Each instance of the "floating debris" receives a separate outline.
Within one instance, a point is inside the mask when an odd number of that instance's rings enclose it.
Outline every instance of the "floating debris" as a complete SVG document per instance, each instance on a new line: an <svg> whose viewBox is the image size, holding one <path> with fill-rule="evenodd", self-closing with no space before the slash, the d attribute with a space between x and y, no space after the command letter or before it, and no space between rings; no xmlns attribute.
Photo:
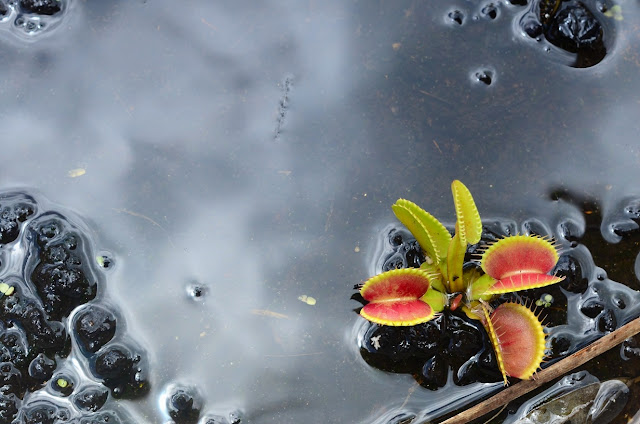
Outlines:
<svg viewBox="0 0 640 424"><path fill-rule="evenodd" d="M253 309L252 308L251 313L255 315L266 316L281 319L286 319L290 318L287 315L275 312L269 310L259 309Z"/></svg>
<svg viewBox="0 0 640 424"><path fill-rule="evenodd" d="M302 295L298 297L299 300L311 306L314 306L316 303L316 299L313 297L305 295Z"/></svg>
<svg viewBox="0 0 640 424"><path fill-rule="evenodd" d="M76 168L68 171L68 176L72 178L80 177L81 176L86 174L86 169L82 168Z"/></svg>

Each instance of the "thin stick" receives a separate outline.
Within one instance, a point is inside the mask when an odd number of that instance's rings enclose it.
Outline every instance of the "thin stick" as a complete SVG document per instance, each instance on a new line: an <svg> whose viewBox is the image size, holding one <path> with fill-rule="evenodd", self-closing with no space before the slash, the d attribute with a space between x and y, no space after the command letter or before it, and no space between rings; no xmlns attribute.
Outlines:
<svg viewBox="0 0 640 424"><path fill-rule="evenodd" d="M553 365L538 372L533 380L524 380L519 382L486 400L440 423L441 424L465 424L498 408L558 377L565 374L619 344L626 339L640 333L640 317L602 337L588 346L561 360Z"/></svg>

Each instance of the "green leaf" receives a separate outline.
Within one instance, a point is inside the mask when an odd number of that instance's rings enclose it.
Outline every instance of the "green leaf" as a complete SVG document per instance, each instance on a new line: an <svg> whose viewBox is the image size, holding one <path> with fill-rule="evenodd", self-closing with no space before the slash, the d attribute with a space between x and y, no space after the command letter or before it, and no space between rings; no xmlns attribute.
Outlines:
<svg viewBox="0 0 640 424"><path fill-rule="evenodd" d="M486 292L497 282L494 278L487 274L483 274L483 275L471 282L467 290L467 295L468 299L473 300L488 300L494 296L495 294Z"/></svg>
<svg viewBox="0 0 640 424"><path fill-rule="evenodd" d="M458 180L454 180L451 185L457 218L456 230L460 235L461 244L475 244L479 242L482 234L482 225L479 213L472 196L470 192L464 184Z"/></svg>
<svg viewBox="0 0 640 424"><path fill-rule="evenodd" d="M426 303L433 309L434 313L441 312L447 306L448 302L447 295L437 290L432 287L430 287L425 294L420 300Z"/></svg>
<svg viewBox="0 0 640 424"><path fill-rule="evenodd" d="M463 268L464 258L466 251L466 243L463 244L457 231L450 243L447 255L447 276L449 285L450 293L455 293L464 291L465 287L463 276Z"/></svg>
<svg viewBox="0 0 640 424"><path fill-rule="evenodd" d="M446 257L448 246L451 240L451 236L448 230L434 217L411 201L404 199L399 199L392 207L394 213L400 222L406 226L416 239L425 253L435 262L440 263Z"/></svg>

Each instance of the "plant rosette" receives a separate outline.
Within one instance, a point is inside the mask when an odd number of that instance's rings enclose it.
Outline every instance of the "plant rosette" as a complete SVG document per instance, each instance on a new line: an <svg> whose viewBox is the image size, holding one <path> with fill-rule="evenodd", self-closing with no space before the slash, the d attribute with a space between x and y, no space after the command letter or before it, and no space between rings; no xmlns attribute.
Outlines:
<svg viewBox="0 0 640 424"><path fill-rule="evenodd" d="M542 363L546 346L544 328L537 315L525 305L513 302L502 303L494 309L488 303L501 294L542 287L560 282L565 278L549 274L559 259L558 251L554 243L547 238L533 235L518 235L505 237L485 247L479 261L482 272L472 269L463 270L467 246L479 244L482 232L482 222L471 193L460 181L456 180L451 184L457 219L453 236L442 223L411 201L400 199L392 206L395 216L416 238L426 259L420 268L393 269L372 277L361 286L360 293L366 303L360 311L361 316L374 323L389 326L411 326L427 322L446 309L453 310L461 308L469 318L480 321L487 332L496 355L498 365L506 385L509 377L529 380Z"/></svg>

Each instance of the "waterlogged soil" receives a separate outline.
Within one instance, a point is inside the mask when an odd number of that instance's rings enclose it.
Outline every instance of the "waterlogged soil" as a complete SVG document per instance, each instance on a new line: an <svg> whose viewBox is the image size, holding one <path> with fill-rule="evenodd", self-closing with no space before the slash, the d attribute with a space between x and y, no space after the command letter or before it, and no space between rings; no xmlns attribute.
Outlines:
<svg viewBox="0 0 640 424"><path fill-rule="evenodd" d="M488 2L348 1L271 2L150 1L0 1L2 164L0 171L0 379L0 422L245 423L424 423L441 419L502 388L482 327L451 313L421 327L389 330L371 325L358 316L354 286L387 268L418 265L424 259L410 235L395 220L389 206L399 197L413 200L449 226L455 221L449 185L456 178L470 187L485 225L485 239L513 233L551 234L563 249L557 272L568 277L561 285L521 294L525 302L539 302L548 326L551 363L640 315L640 153L638 107L640 103L640 8L635 1L496 1ZM640 375L640 340L636 336L579 369L587 381L619 379L629 383L629 401L611 423L625 423L640 410L637 379ZM513 419L531 404L520 398L493 421Z"/></svg>

